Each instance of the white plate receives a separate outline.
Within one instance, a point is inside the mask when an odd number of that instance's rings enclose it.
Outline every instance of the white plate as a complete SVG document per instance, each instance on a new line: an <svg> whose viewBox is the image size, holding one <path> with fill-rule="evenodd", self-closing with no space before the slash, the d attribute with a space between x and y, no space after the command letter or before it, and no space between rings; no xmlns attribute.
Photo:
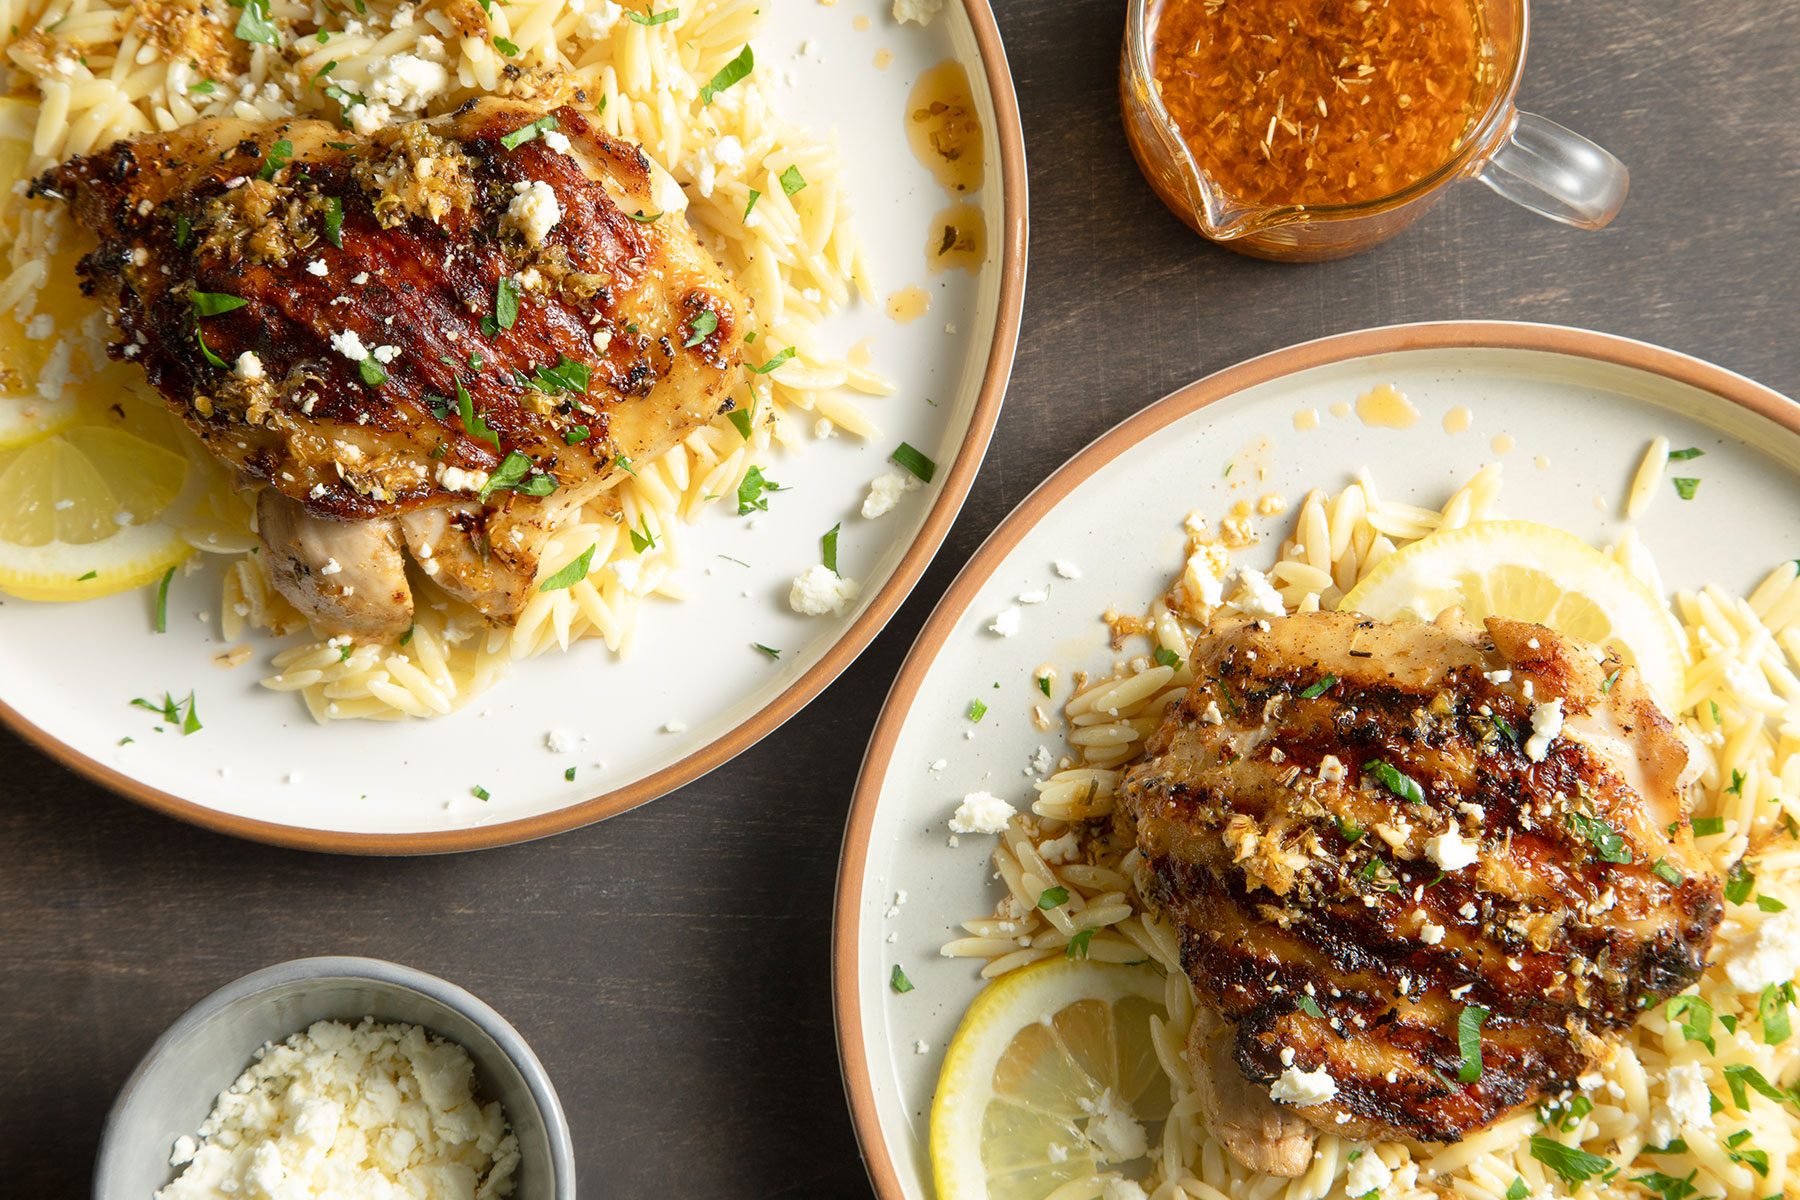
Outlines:
<svg viewBox="0 0 1800 1200"><path fill-rule="evenodd" d="M1100 614L1110 607L1136 612L1167 587L1186 553L1182 518L1193 509L1219 517L1236 501L1274 492L1289 500L1289 513L1256 521L1269 560L1309 488L1339 489L1367 464L1384 496L1434 506L1486 462L1505 463L1500 509L1607 541L1621 529L1623 495L1649 439L1659 433L1707 452L1683 472L1704 479L1696 501L1683 503L1668 484L1637 525L1672 588L1712 581L1747 590L1800 545L1800 407L1739 376L1666 350L1594 333L1532 325L1460 323L1366 331L1293 347L1198 382L1140 413L1095 442L1027 498L969 562L927 624L895 683L866 756L849 820L837 895L834 977L840 1049L855 1125L882 1200L931 1195L927 1114L944 1047L980 984L975 963L938 956L962 920L988 913L1001 895L987 860L994 838L964 835L952 849L945 822L965 793L987 789L1026 808L1038 746L1061 754L1061 736L1032 728L1036 666L1107 671L1114 658ZM1394 383L1423 413L1411 429L1372 428L1329 411L1382 383ZM1021 632L1003 640L986 627L1022 590L1049 587L1048 601L1024 608ZM1442 422L1456 405L1472 410L1472 428L1452 436ZM887 985L893 964L903 966L915 990L895 995ZM1319 427L1297 431L1294 414L1318 409ZM1079 565L1080 581L1056 577L1055 559ZM974 697L990 706L979 726L964 716ZM1497 454L1495 438L1516 443Z"/></svg>
<svg viewBox="0 0 1800 1200"><path fill-rule="evenodd" d="M836 133L878 294L917 284L931 292L930 312L908 325L891 321L879 305L855 307L830 324L828 345L872 339L874 366L897 381L897 394L865 404L882 434L870 445L840 436L776 461L769 474L792 489L757 522L715 515L691 533L686 604L646 604L633 655L617 662L596 642L516 665L506 681L456 714L431 722L313 724L296 697L260 689L252 664L227 673L209 664L218 649L218 575L212 568L175 582L167 636L151 636L143 592L78 605L0 604L0 716L65 763L128 795L192 821L261 840L333 850L389 853L460 849L516 842L600 819L678 787L754 744L824 688L880 630L919 577L955 517L985 450L1011 364L1024 283L1025 179L1016 97L986 0L948 6L928 28L893 23L886 0L847 0L834 6L777 4L757 45L759 68L794 78L780 96L789 118ZM983 124L985 181L974 201L985 209L989 254L981 273L927 274L924 254L932 217L951 202L907 146L904 102L921 72L953 55L966 67ZM860 606L844 619L799 618L785 603L790 580L818 560L820 535L841 519L840 563L863 587ZM936 481L875 522L857 514L869 483L903 439L939 463ZM205 730L191 738L152 733L153 715L127 706L131 697L195 691ZM554 727L584 740L576 754L550 754L544 737ZM750 649L751 641L783 649L777 664ZM714 556L722 553L752 564L745 570ZM255 643L260 663L275 644Z"/></svg>

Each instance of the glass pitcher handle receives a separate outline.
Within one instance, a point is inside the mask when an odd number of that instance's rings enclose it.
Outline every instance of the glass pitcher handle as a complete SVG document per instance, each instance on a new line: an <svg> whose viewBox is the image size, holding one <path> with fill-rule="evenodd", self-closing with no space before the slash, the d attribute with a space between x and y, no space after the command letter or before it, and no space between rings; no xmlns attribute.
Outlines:
<svg viewBox="0 0 1800 1200"><path fill-rule="evenodd" d="M1624 164L1607 150L1568 129L1535 114L1519 112L1508 136L1482 169L1478 178L1494 191L1522 207L1559 222L1589 230L1603 228L1619 213L1628 192L1629 173Z"/></svg>

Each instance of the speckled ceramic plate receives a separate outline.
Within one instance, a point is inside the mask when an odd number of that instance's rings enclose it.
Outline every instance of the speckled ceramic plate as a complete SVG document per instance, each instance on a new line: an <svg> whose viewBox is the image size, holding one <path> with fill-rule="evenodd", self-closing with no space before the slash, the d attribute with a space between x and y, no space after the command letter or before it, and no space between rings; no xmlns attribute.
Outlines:
<svg viewBox="0 0 1800 1200"><path fill-rule="evenodd" d="M467 849L525 840L595 821L661 795L729 760L793 715L846 667L897 609L943 539L972 481L997 418L1015 344L1024 286L1026 182L1017 106L1001 43L986 0L949 4L929 27L895 25L886 0L843 0L835 5L777 4L757 45L758 66L793 78L785 109L797 119L836 130L859 229L881 295L916 285L930 292L929 314L904 325L865 305L833 321L831 339L847 347L869 337L876 367L897 381L897 394L868 406L883 433L875 444L837 437L781 462L778 478L806 501L776 505L757 523L715 516L690 535L689 602L646 605L632 655L617 662L597 642L516 665L506 681L456 714L431 722L314 724L295 697L258 688L255 668L216 669L218 576L210 569L175 583L168 636L146 637L146 598L138 592L80 605L0 604L0 717L62 762L139 801L198 824L261 840L334 851L400 853ZM931 220L949 201L907 144L906 97L923 72L950 57L964 64L983 126L986 182L971 201L984 209L988 255L978 271L928 274L925 254ZM807 619L787 611L788 582L817 560L820 535L840 518L842 570L862 583L861 603L842 619ZM877 522L856 515L869 483L902 439L937 460L937 479ZM127 706L131 697L194 689L206 728L193 738L151 734L152 715ZM550 728L568 731L579 752L553 755L545 746ZM700 574L720 553L751 564ZM774 663L748 647L754 641L783 649Z"/></svg>
<svg viewBox="0 0 1800 1200"><path fill-rule="evenodd" d="M1275 492L1294 504L1312 487L1339 489L1367 464L1384 496L1437 507L1472 472L1494 460L1505 464L1501 511L1605 540L1619 532L1625 489L1652 435L1704 448L1707 456L1688 465L1704 484L1691 503L1667 488L1636 524L1672 588L1713 581L1748 589L1800 545L1800 406L1736 374L1669 351L1593 332L1504 323L1451 323L1372 330L1295 346L1197 382L1143 411L1092 444L1030 495L980 549L934 612L893 686L864 763L847 829L836 910L834 980L840 1049L854 1119L878 1194L885 1200L931 1195L926 1122L943 1048L980 985L975 963L938 956L960 921L989 912L999 897L987 859L993 838L966 835L951 847L946 822L964 794L986 789L1026 807L1038 747L1060 752L1058 735L1033 729L1034 668L1048 660L1064 671L1109 669L1113 656L1100 614L1112 606L1134 612L1165 589L1185 556L1183 517L1192 510L1220 515L1236 501ZM1394 384L1420 412L1409 428L1370 427L1355 416L1351 402L1380 383ZM1047 601L1023 608L1022 629L1009 639L988 632L990 621L1022 591L1049 588ZM1258 521L1271 560L1291 514ZM916 986L897 995L886 984L897 963ZM1083 569L1079 581L1059 578L1051 565L1060 558ZM972 698L990 706L979 726L965 717Z"/></svg>

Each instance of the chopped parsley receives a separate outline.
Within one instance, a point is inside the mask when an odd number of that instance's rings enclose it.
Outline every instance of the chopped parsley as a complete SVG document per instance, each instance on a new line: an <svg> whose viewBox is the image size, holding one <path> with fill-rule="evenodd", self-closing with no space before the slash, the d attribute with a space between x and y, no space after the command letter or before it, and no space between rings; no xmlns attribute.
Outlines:
<svg viewBox="0 0 1800 1200"><path fill-rule="evenodd" d="M492 38L494 47L507 57L517 57L520 53L520 47L515 43L503 37L497 36Z"/></svg>
<svg viewBox="0 0 1800 1200"><path fill-rule="evenodd" d="M1568 825L1580 836L1592 844L1601 860L1609 863L1628 864L1633 861L1630 848L1625 845L1623 836L1602 818L1571 812L1567 818Z"/></svg>
<svg viewBox="0 0 1800 1200"><path fill-rule="evenodd" d="M738 515L742 516L758 511L768 511L767 493L785 490L781 485L765 478L759 466L752 466L739 486L737 491Z"/></svg>
<svg viewBox="0 0 1800 1200"><path fill-rule="evenodd" d="M1463 1008L1457 1022L1457 1036L1461 1061L1456 1078L1463 1083L1472 1083L1480 1079L1483 1073L1482 1050L1480 1034L1482 1026L1490 1014L1488 1008L1472 1005Z"/></svg>
<svg viewBox="0 0 1800 1200"><path fill-rule="evenodd" d="M1051 696L1052 690L1052 683L1049 675L1040 675L1035 678L1037 686L1043 695L1047 698Z"/></svg>
<svg viewBox="0 0 1800 1200"><path fill-rule="evenodd" d="M1756 898L1757 907L1762 911L1768 913L1778 913L1786 910L1787 906L1784 902L1775 897L1760 893Z"/></svg>
<svg viewBox="0 0 1800 1200"><path fill-rule="evenodd" d="M900 966L896 964L892 969L889 982L891 990L898 994L904 994L914 990L914 986Z"/></svg>
<svg viewBox="0 0 1800 1200"><path fill-rule="evenodd" d="M1067 888L1060 886L1055 886L1046 889L1041 893L1036 903L1036 907L1041 910L1049 910L1062 906L1068 902L1070 895Z"/></svg>
<svg viewBox="0 0 1800 1200"><path fill-rule="evenodd" d="M1373 775L1384 788L1395 796L1415 804L1426 804L1426 797L1422 788L1417 781L1381 759L1371 759L1363 765L1363 770Z"/></svg>
<svg viewBox="0 0 1800 1200"><path fill-rule="evenodd" d="M582 554L542 582L538 589L541 593L567 589L588 576L597 545L591 544Z"/></svg>
<svg viewBox="0 0 1800 1200"><path fill-rule="evenodd" d="M1677 868L1668 862L1666 858L1658 858L1652 865L1651 870L1656 876L1672 886L1680 886L1685 880L1685 875Z"/></svg>
<svg viewBox="0 0 1800 1200"><path fill-rule="evenodd" d="M171 566L163 575L157 588L153 618L153 628L156 633L167 633L168 595L175 569Z"/></svg>
<svg viewBox="0 0 1800 1200"><path fill-rule="evenodd" d="M482 785L474 785L470 790L472 795L476 798L484 802L491 799L491 795Z"/></svg>
<svg viewBox="0 0 1800 1200"><path fill-rule="evenodd" d="M174 238L177 248L185 248L191 238L192 228L190 219L183 214L176 218L174 229Z"/></svg>
<svg viewBox="0 0 1800 1200"><path fill-rule="evenodd" d="M1748 1111L1748 1092L1753 1091L1779 1104L1793 1102L1795 1097L1772 1084L1754 1067L1748 1064L1735 1064L1724 1067L1724 1074L1735 1105L1739 1110Z"/></svg>
<svg viewBox="0 0 1800 1200"><path fill-rule="evenodd" d="M1667 1018L1681 1027L1684 1041L1698 1042L1706 1047L1709 1052L1716 1053L1716 1042L1711 1033L1714 1011L1707 1001L1695 994L1684 994L1670 998L1665 1009Z"/></svg>
<svg viewBox="0 0 1800 1200"><path fill-rule="evenodd" d="M902 442L890 456L891 460L925 483L930 483L935 473L936 465L931 459L906 442Z"/></svg>
<svg viewBox="0 0 1800 1200"><path fill-rule="evenodd" d="M493 318L498 329L511 329L517 320L519 308L519 295L516 283L511 277L501 275L496 284Z"/></svg>
<svg viewBox="0 0 1800 1200"><path fill-rule="evenodd" d="M521 380L532 387L547 394L566 393L582 394L587 391L591 372L587 365L570 359L563 354L553 367L538 367L531 377Z"/></svg>
<svg viewBox="0 0 1800 1200"><path fill-rule="evenodd" d="M641 210L628 214L630 220L642 224L652 224L659 220L664 214L660 211L653 213L647 214Z"/></svg>
<svg viewBox="0 0 1800 1200"><path fill-rule="evenodd" d="M1614 670L1604 679L1600 689L1602 693L1608 693L1616 683L1621 674L1620 670Z"/></svg>
<svg viewBox="0 0 1800 1200"><path fill-rule="evenodd" d="M753 366L749 368L752 373L764 375L769 374L795 357L797 351L796 347L789 346L776 354L765 363L760 366Z"/></svg>
<svg viewBox="0 0 1800 1200"><path fill-rule="evenodd" d="M647 8L644 14L629 10L626 15L635 23L646 26L654 26L663 24L673 20L679 15L679 8L673 8L659 12L652 12Z"/></svg>
<svg viewBox="0 0 1800 1200"><path fill-rule="evenodd" d="M230 364L211 350L205 341L202 331L196 323L195 335L198 346L206 362L213 366L221 368L229 368Z"/></svg>
<svg viewBox="0 0 1800 1200"><path fill-rule="evenodd" d="M248 301L240 297L224 293L213 293L194 291L190 297L194 313L199 317L208 317L231 312L246 306Z"/></svg>
<svg viewBox="0 0 1800 1200"><path fill-rule="evenodd" d="M743 220L747 222L762 193L757 189L752 188L748 192L748 200L743 215Z"/></svg>
<svg viewBox="0 0 1800 1200"><path fill-rule="evenodd" d="M333 196L328 198L325 215L325 235L330 244L341 249L343 245L342 235L343 213L341 197Z"/></svg>
<svg viewBox="0 0 1800 1200"><path fill-rule="evenodd" d="M78 581L88 581L97 578L98 572L95 570L91 570L78 577Z"/></svg>
<svg viewBox="0 0 1800 1200"><path fill-rule="evenodd" d="M649 530L647 516L641 518L640 528L630 529L630 538L634 551L640 555L649 550L657 547L658 541L655 535Z"/></svg>
<svg viewBox="0 0 1800 1200"><path fill-rule="evenodd" d="M591 429L586 425L574 425L564 431L563 439L567 445L577 445L587 440L591 435Z"/></svg>
<svg viewBox="0 0 1800 1200"><path fill-rule="evenodd" d="M683 343L684 348L690 348L700 345L717 330L719 321L716 314L709 308L699 313L692 321L690 327L690 335Z"/></svg>
<svg viewBox="0 0 1800 1200"><path fill-rule="evenodd" d="M780 184L786 196L791 197L806 187L807 183L797 166L792 165L779 175Z"/></svg>
<svg viewBox="0 0 1800 1200"><path fill-rule="evenodd" d="M1727 793L1741 795L1746 778L1741 770L1733 769L1730 784L1725 789Z"/></svg>
<svg viewBox="0 0 1800 1200"><path fill-rule="evenodd" d="M834 526L821 537L821 560L824 566L834 574L838 574L838 543L841 526L841 522Z"/></svg>
<svg viewBox="0 0 1800 1200"><path fill-rule="evenodd" d="M1153 661L1159 665L1170 667L1178 667L1181 662L1180 656L1175 651L1159 645L1153 653Z"/></svg>
<svg viewBox="0 0 1800 1200"><path fill-rule="evenodd" d="M1758 1005L1758 1018L1763 1030L1763 1040L1770 1045L1777 1045L1785 1041L1791 1034L1791 1019L1788 1009L1794 1002L1794 984L1790 981L1765 987L1760 994Z"/></svg>
<svg viewBox="0 0 1800 1200"><path fill-rule="evenodd" d="M1088 958L1091 944L1096 930L1092 928L1087 928L1076 932L1071 938L1065 950L1065 957L1071 960Z"/></svg>
<svg viewBox="0 0 1800 1200"><path fill-rule="evenodd" d="M467 435L473 439L485 441L491 444L496 450L500 449L500 439L481 415L475 412L471 398L459 378L456 382L456 401L459 417ZM437 397L427 397L433 404L434 413L439 405L444 403L447 417L447 403Z"/></svg>
<svg viewBox="0 0 1800 1200"><path fill-rule="evenodd" d="M280 35L271 18L268 0L228 0L230 6L243 9L234 28L235 35L243 41L279 47L281 43Z"/></svg>
<svg viewBox="0 0 1800 1200"><path fill-rule="evenodd" d="M1748 867L1745 860L1740 859L1729 871L1724 888L1725 898L1735 904L1744 904L1751 895L1755 885L1755 875Z"/></svg>
<svg viewBox="0 0 1800 1200"><path fill-rule="evenodd" d="M509 490L522 495L543 496L551 494L556 489L556 481L549 474L532 474L535 463L529 456L518 450L510 450L477 494L484 502L494 491Z"/></svg>
<svg viewBox="0 0 1800 1200"><path fill-rule="evenodd" d="M1300 694L1301 698L1308 699L1319 698L1332 688L1339 681L1334 674L1328 674L1321 679L1304 689Z"/></svg>
<svg viewBox="0 0 1800 1200"><path fill-rule="evenodd" d="M966 715L971 722L979 723L989 710L988 706L979 699L970 700Z"/></svg>
<svg viewBox="0 0 1800 1200"><path fill-rule="evenodd" d="M1514 1180L1508 1187L1504 1195L1506 1200L1529 1200L1530 1188L1520 1176L1515 1176Z"/></svg>
<svg viewBox="0 0 1800 1200"><path fill-rule="evenodd" d="M186 697L178 700L170 693L165 693L160 703L142 698L135 698L130 701L131 706L139 707L157 714L168 724L179 728L184 737L200 731L203 727L197 715L197 705L194 692L190 691Z"/></svg>
<svg viewBox="0 0 1800 1200"><path fill-rule="evenodd" d="M371 354L358 361L358 368L361 379L367 386L378 387L386 383L388 379L387 374L377 359Z"/></svg>
<svg viewBox="0 0 1800 1200"><path fill-rule="evenodd" d="M707 85L701 89L700 96L703 106L709 106L718 94L730 88L750 74L754 66L754 57L751 45L746 44L737 55L718 71L714 75Z"/></svg>
<svg viewBox="0 0 1800 1200"><path fill-rule="evenodd" d="M1685 501L1693 499L1697 493L1701 481L1697 478L1685 477L1674 477L1671 481L1681 499Z"/></svg>
<svg viewBox="0 0 1800 1200"><path fill-rule="evenodd" d="M1651 1172L1630 1178L1632 1182L1664 1200L1688 1200L1699 1193L1692 1183L1698 1173L1697 1169L1684 1178L1677 1178L1661 1172ZM1521 1193L1518 1200L1524 1200L1529 1195L1529 1191ZM1510 1189L1507 1197L1513 1197Z"/></svg>
<svg viewBox="0 0 1800 1200"><path fill-rule="evenodd" d="M1337 829L1348 845L1353 845L1360 841L1365 835L1366 831L1354 822L1340 815L1335 818Z"/></svg>
<svg viewBox="0 0 1800 1200"><path fill-rule="evenodd" d="M500 143L503 148L510 151L525 143L536 139L544 132L558 128L558 123L554 114L549 114L519 128L500 138Z"/></svg>
<svg viewBox="0 0 1800 1200"><path fill-rule="evenodd" d="M216 91L216 84L211 79L204 79L187 89L190 94L210 96Z"/></svg>
<svg viewBox="0 0 1800 1200"><path fill-rule="evenodd" d="M1612 1167L1610 1160L1575 1147L1565 1145L1544 1135L1532 1135L1529 1142L1530 1155L1541 1162L1571 1186L1579 1184L1608 1172Z"/></svg>
<svg viewBox="0 0 1800 1200"><path fill-rule="evenodd" d="M1297 1000L1297 1006L1301 1011L1314 1018L1323 1019L1325 1014L1312 996L1301 994Z"/></svg>
<svg viewBox="0 0 1800 1200"><path fill-rule="evenodd" d="M1685 461L1704 456L1705 450L1691 447L1680 450L1670 451L1667 456L1670 461Z"/></svg>
<svg viewBox="0 0 1800 1200"><path fill-rule="evenodd" d="M1693 832L1696 837L1718 835L1724 833L1724 821L1722 817L1712 816L1714 817L1698 817L1693 819L1691 823Z"/></svg>
<svg viewBox="0 0 1800 1200"><path fill-rule="evenodd" d="M575 781L577 768L573 766L569 766L564 773L564 778L566 782L571 782Z"/></svg>
<svg viewBox="0 0 1800 1200"><path fill-rule="evenodd" d="M613 461L612 465L617 467L629 475L636 477L637 473L633 467L631 460L627 456L619 455Z"/></svg>
<svg viewBox="0 0 1800 1200"><path fill-rule="evenodd" d="M778 661L782 651L760 643L751 643L752 648L764 655L773 661Z"/></svg>
<svg viewBox="0 0 1800 1200"><path fill-rule="evenodd" d="M747 442L752 436L753 422L751 411L747 409L734 409L726 415L733 426Z"/></svg>
<svg viewBox="0 0 1800 1200"><path fill-rule="evenodd" d="M280 170L293 160L293 144L287 139L279 139L270 147L258 175L259 180L271 181Z"/></svg>

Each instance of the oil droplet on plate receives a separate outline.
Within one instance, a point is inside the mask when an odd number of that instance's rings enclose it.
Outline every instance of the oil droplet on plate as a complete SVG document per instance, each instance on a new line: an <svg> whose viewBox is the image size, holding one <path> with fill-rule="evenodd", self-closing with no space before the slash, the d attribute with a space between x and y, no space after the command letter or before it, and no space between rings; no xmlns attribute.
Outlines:
<svg viewBox="0 0 1800 1200"><path fill-rule="evenodd" d="M1538 469L1543 470L1548 469L1551 464L1551 460L1546 456L1540 455L1535 457L1534 464Z"/></svg>
<svg viewBox="0 0 1800 1200"><path fill-rule="evenodd" d="M1419 410L1391 384L1382 384L1357 398L1355 407L1358 417L1366 426L1402 429L1412 426L1419 419Z"/></svg>
<svg viewBox="0 0 1800 1200"><path fill-rule="evenodd" d="M874 338L866 337L853 345L847 353L846 358L851 365L862 367L870 364L873 359L873 348Z"/></svg>
<svg viewBox="0 0 1800 1200"><path fill-rule="evenodd" d="M933 218L931 225L932 233L926 248L927 263L933 274L955 268L977 272L986 259L985 222L981 210L973 204L957 204L942 211Z"/></svg>
<svg viewBox="0 0 1800 1200"><path fill-rule="evenodd" d="M888 297L886 305L888 316L897 323L906 324L915 320L926 312L930 303L930 296L923 288L912 286L895 291Z"/></svg>
<svg viewBox="0 0 1800 1200"><path fill-rule="evenodd" d="M1349 417L1352 411L1352 407L1348 401L1338 401L1331 404L1329 410L1334 417L1341 419Z"/></svg>
<svg viewBox="0 0 1800 1200"><path fill-rule="evenodd" d="M870 28L872 23L870 18L866 15L857 15L853 21L853 28L859 32L866 31Z"/></svg>
<svg viewBox="0 0 1800 1200"><path fill-rule="evenodd" d="M1443 428L1445 433L1454 435L1468 431L1472 424L1472 412L1467 406L1459 405L1450 409L1443 418Z"/></svg>
<svg viewBox="0 0 1800 1200"><path fill-rule="evenodd" d="M894 60L894 53L886 47L878 50L873 59L873 63L876 68L884 70L888 68Z"/></svg>
<svg viewBox="0 0 1800 1200"><path fill-rule="evenodd" d="M1491 444L1494 452L1500 454L1509 454L1516 448L1516 442L1513 436L1502 432L1494 438Z"/></svg>
<svg viewBox="0 0 1800 1200"><path fill-rule="evenodd" d="M906 107L907 136L914 155L930 170L940 185L954 196L966 195L980 189L983 179L981 130L964 66L952 58L925 71L911 90Z"/></svg>
<svg viewBox="0 0 1800 1200"><path fill-rule="evenodd" d="M1293 414L1293 428L1297 431L1305 431L1317 428L1321 421L1321 415L1318 409L1302 409Z"/></svg>

